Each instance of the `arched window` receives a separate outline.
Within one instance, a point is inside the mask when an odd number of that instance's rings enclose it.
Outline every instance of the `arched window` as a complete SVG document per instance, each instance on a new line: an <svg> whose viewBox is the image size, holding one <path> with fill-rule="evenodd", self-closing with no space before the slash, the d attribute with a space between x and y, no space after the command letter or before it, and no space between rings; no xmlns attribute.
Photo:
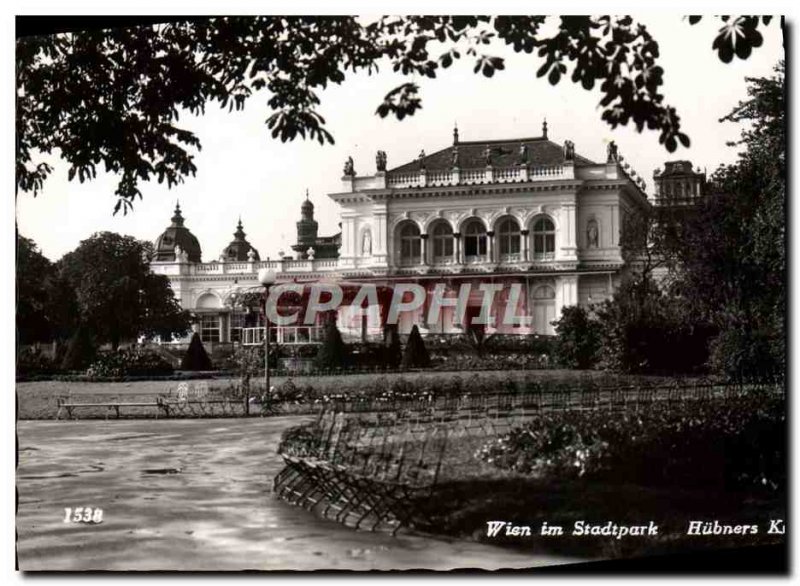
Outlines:
<svg viewBox="0 0 800 586"><path fill-rule="evenodd" d="M555 251L555 225L549 218L543 217L536 220L533 227L533 254L535 259L542 259L553 258Z"/></svg>
<svg viewBox="0 0 800 586"><path fill-rule="evenodd" d="M472 220L466 227L464 231L464 254L467 260L480 258L485 256L487 252L487 242L486 229L482 222L478 220Z"/></svg>
<svg viewBox="0 0 800 586"><path fill-rule="evenodd" d="M400 260L402 264L418 264L421 260L421 244L420 231L417 225L412 222L406 222L401 228L399 232L400 246Z"/></svg>
<svg viewBox="0 0 800 586"><path fill-rule="evenodd" d="M542 300L555 299L555 290L551 286L543 285L536 288L533 293L533 299L538 300Z"/></svg>
<svg viewBox="0 0 800 586"><path fill-rule="evenodd" d="M501 258L505 255L516 255L520 253L520 230L519 225L515 219L511 218L506 218L500 222L497 233L499 252Z"/></svg>
<svg viewBox="0 0 800 586"><path fill-rule="evenodd" d="M434 262L440 262L452 259L454 247L453 232L448 222L440 221L435 226L432 232L433 250L433 258Z"/></svg>

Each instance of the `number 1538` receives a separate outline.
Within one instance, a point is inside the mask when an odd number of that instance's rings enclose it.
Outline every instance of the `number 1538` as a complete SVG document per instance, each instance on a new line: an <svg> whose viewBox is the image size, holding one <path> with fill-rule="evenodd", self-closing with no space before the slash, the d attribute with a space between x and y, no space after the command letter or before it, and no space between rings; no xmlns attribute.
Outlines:
<svg viewBox="0 0 800 586"><path fill-rule="evenodd" d="M103 518L103 511L101 508L83 507L78 507L74 508L66 507L63 522L66 523L101 523Z"/></svg>

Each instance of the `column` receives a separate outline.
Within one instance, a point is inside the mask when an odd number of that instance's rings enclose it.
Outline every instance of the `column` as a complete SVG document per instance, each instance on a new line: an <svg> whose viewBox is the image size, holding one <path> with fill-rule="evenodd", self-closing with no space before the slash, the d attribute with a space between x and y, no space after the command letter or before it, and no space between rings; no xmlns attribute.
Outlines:
<svg viewBox="0 0 800 586"><path fill-rule="evenodd" d="M219 339L221 343L229 341L228 337L227 322L227 315L220 313L218 316L219 332L220 334Z"/></svg>
<svg viewBox="0 0 800 586"><path fill-rule="evenodd" d="M428 254L428 234L425 233L420 235L421 243L421 250L420 265L425 266L427 262Z"/></svg>
<svg viewBox="0 0 800 586"><path fill-rule="evenodd" d="M356 233L355 224L355 214L352 212L342 213L341 220L342 218L342 243L340 253L340 264L343 266L352 266L354 262Z"/></svg>
<svg viewBox="0 0 800 586"><path fill-rule="evenodd" d="M486 233L487 243L487 254L489 262L494 262L494 235L495 235L494 231L489 231Z"/></svg>
<svg viewBox="0 0 800 586"><path fill-rule="evenodd" d="M569 275L558 278L556 285L556 305L555 310L557 319L560 317L562 308L578 304L578 279L577 275Z"/></svg>
<svg viewBox="0 0 800 586"><path fill-rule="evenodd" d="M454 264L462 264L461 255L461 234L457 232L453 234L454 243L453 252L453 260Z"/></svg>
<svg viewBox="0 0 800 586"><path fill-rule="evenodd" d="M388 242L387 211L385 203L378 208L373 208L374 219L373 224L375 228L373 239L373 255L374 263L380 265L385 265L388 261Z"/></svg>
<svg viewBox="0 0 800 586"><path fill-rule="evenodd" d="M576 238L576 206L574 201L562 204L562 208L563 214L561 220L561 227L562 255L565 260L575 260L577 251Z"/></svg>
<svg viewBox="0 0 800 586"><path fill-rule="evenodd" d="M520 230L520 237L522 241L522 258L523 262L529 262L529 230Z"/></svg>

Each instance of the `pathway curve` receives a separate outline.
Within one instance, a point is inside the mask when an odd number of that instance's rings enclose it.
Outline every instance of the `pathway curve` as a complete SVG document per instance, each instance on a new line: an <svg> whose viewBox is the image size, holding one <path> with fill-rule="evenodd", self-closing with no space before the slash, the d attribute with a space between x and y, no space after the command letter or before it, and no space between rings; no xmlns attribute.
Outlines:
<svg viewBox="0 0 800 586"><path fill-rule="evenodd" d="M281 502L271 494L272 479L282 466L275 450L283 430L304 420L298 417L256 419L73 421L20 421L17 426L19 463L17 474L19 501L17 520L19 565L21 570L285 570L346 569L361 570L482 568L487 569L531 567L573 561L548 555L527 555L478 543L407 535L392 537L386 534L356 531ZM104 521L98 525L64 523L65 507L102 507Z"/></svg>

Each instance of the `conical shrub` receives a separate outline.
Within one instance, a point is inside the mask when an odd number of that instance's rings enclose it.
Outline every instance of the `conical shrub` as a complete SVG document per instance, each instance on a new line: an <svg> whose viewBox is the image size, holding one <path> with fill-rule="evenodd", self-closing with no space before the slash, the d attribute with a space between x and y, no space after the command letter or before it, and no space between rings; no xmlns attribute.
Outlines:
<svg viewBox="0 0 800 586"><path fill-rule="evenodd" d="M410 333L403 355L402 364L404 368L413 368L415 367L422 368L430 366L430 358L417 325L414 325Z"/></svg>
<svg viewBox="0 0 800 586"><path fill-rule="evenodd" d="M203 345L199 335L195 332L192 337L188 348L182 359L180 369L194 371L205 371L213 369L212 363Z"/></svg>

